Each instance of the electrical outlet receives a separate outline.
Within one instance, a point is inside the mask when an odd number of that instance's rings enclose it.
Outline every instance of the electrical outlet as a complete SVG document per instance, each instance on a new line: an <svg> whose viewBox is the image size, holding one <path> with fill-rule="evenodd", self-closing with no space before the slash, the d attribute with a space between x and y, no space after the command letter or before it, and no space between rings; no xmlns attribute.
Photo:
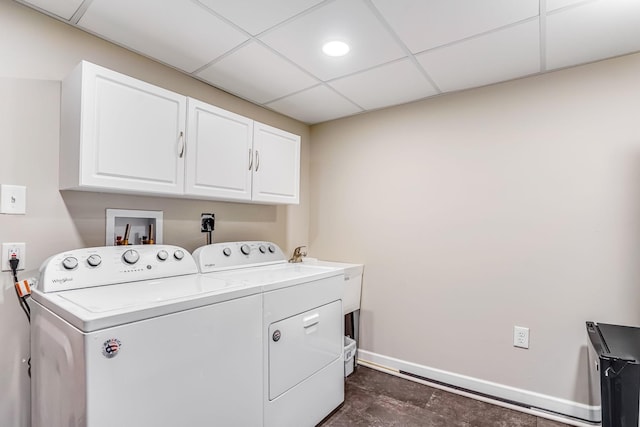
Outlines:
<svg viewBox="0 0 640 427"><path fill-rule="evenodd" d="M214 230L215 224L215 214L211 213L202 213L201 216L201 232L210 232Z"/></svg>
<svg viewBox="0 0 640 427"><path fill-rule="evenodd" d="M514 326L513 343L514 347L529 349L529 328L517 326Z"/></svg>
<svg viewBox="0 0 640 427"><path fill-rule="evenodd" d="M19 259L19 262L17 270L24 270L26 263L26 247L25 243L3 243L2 248L1 257L2 271L11 271L9 260L14 256Z"/></svg>

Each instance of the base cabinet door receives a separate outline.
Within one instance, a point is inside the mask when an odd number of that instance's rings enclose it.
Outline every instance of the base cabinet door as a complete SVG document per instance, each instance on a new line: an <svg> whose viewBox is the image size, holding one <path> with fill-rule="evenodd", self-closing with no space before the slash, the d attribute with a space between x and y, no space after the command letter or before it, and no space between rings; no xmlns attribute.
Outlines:
<svg viewBox="0 0 640 427"><path fill-rule="evenodd" d="M185 194L207 198L229 200L251 200L252 160L253 120L191 98L188 98L188 123L186 161Z"/></svg>
<svg viewBox="0 0 640 427"><path fill-rule="evenodd" d="M299 204L300 160L300 137L290 133L255 121L253 144L254 154L252 192L252 201L271 203Z"/></svg>
<svg viewBox="0 0 640 427"><path fill-rule="evenodd" d="M62 189L77 189L126 193L161 194L182 194L184 186L184 144L186 117L186 97L84 61L63 81L61 146L60 159L60 185Z"/></svg>

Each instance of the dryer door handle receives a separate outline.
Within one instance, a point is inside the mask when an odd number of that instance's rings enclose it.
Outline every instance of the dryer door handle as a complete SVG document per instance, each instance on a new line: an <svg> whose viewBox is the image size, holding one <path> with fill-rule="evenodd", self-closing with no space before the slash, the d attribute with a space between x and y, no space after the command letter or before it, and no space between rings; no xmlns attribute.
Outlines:
<svg viewBox="0 0 640 427"><path fill-rule="evenodd" d="M313 326L319 323L319 319L320 317L319 313L315 313L311 315L303 318L303 326L305 329Z"/></svg>

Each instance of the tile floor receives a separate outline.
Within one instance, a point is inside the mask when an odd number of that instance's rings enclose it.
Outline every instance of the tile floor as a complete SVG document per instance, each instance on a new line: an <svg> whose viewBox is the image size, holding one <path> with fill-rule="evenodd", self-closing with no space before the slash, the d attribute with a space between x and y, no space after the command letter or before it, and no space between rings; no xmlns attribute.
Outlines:
<svg viewBox="0 0 640 427"><path fill-rule="evenodd" d="M359 366L353 374L347 378L345 385L345 403L335 412L321 423L320 427L353 427L357 426L378 427L394 426L405 427L569 427L565 424L548 420L531 415L468 398L407 380L362 366Z"/></svg>

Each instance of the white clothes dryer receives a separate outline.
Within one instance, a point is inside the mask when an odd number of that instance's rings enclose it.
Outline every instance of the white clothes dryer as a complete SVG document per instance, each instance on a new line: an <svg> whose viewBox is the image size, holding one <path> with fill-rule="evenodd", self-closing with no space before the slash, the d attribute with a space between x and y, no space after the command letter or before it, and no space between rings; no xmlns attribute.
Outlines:
<svg viewBox="0 0 640 427"><path fill-rule="evenodd" d="M296 427L315 426L344 401L343 309L342 298L344 291L344 269L298 263L288 263L281 249L275 243L251 241L212 244L196 249L193 254L197 264L204 277L227 282L229 286L238 285L261 288L263 293L262 325L263 339L262 354L264 358L263 380L264 427Z"/></svg>
<svg viewBox="0 0 640 427"><path fill-rule="evenodd" d="M262 375L262 288L201 277L192 256L182 248L166 245L103 247L72 250L53 256L43 264L39 281L33 292L31 345L32 351L32 427L110 427L115 425L132 427L219 426L263 426Z"/></svg>

